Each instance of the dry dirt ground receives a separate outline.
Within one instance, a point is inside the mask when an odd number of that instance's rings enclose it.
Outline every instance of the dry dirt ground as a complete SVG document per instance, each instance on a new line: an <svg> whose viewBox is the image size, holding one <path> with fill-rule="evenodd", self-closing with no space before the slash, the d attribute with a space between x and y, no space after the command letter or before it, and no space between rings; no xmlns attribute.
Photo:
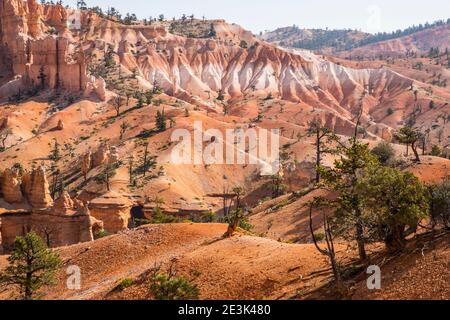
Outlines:
<svg viewBox="0 0 450 320"><path fill-rule="evenodd" d="M149 272L159 263L163 270L175 260L177 273L190 279L200 288L200 299L337 299L330 284L331 273L326 260L311 244L289 244L243 234L239 234L229 239L221 238L227 226L219 224L175 224L171 225L151 225L105 238L98 241L57 249L65 262L59 273L58 286L44 289L43 299L148 299ZM424 236L410 247L419 248L389 259L381 245L370 246L369 250L375 262L382 266L382 291L367 291L364 275L349 280L354 299L450 299L449 258L450 234L440 234L434 242ZM66 288L66 268L72 264L81 268L81 290L71 291ZM347 269L351 269L356 253L353 246L338 244L338 257ZM124 291L111 292L122 279L130 278L136 282ZM12 292L2 292L0 299L10 298ZM1 269L6 265L6 256L1 256L0 262Z"/></svg>

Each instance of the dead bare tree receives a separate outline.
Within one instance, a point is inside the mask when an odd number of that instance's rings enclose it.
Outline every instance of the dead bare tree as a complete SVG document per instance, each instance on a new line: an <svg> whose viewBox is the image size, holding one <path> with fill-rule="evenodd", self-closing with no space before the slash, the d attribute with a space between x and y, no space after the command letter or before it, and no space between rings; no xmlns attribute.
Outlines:
<svg viewBox="0 0 450 320"><path fill-rule="evenodd" d="M330 223L330 219L324 211L322 214L323 225L324 231L324 239L326 243L326 249L321 248L318 242L317 237L314 230L313 223L313 210L319 208L324 208L328 202L324 199L320 197L317 197L309 203L309 225L312 238L315 246L320 253L328 258L332 269L336 285L336 288L339 294L345 294L346 290L345 285L343 281L341 272L336 256L336 252L334 244L334 238L332 228Z"/></svg>
<svg viewBox="0 0 450 320"><path fill-rule="evenodd" d="M229 191L228 187L224 187L222 196L223 206L223 213L224 217L227 217L229 215L231 208L232 201L232 197L230 197Z"/></svg>
<svg viewBox="0 0 450 320"><path fill-rule="evenodd" d="M330 153L331 149L327 147L332 141L336 141L339 139L332 130L322 124L320 120L316 119L309 123L309 127L307 133L308 136L314 136L315 140L316 152L316 176L315 180L317 184L320 183L320 173L318 169L320 168L322 160L322 155L325 153ZM325 145L325 141L327 142Z"/></svg>
<svg viewBox="0 0 450 320"><path fill-rule="evenodd" d="M116 112L116 114L117 118L120 114L120 110L122 106L123 102L123 100L122 96L118 95L113 99L113 105Z"/></svg>
<svg viewBox="0 0 450 320"><path fill-rule="evenodd" d="M35 227L37 229L36 231L43 236L46 242L47 247L50 248L52 247L53 237L57 230L55 226L47 223L37 223Z"/></svg>

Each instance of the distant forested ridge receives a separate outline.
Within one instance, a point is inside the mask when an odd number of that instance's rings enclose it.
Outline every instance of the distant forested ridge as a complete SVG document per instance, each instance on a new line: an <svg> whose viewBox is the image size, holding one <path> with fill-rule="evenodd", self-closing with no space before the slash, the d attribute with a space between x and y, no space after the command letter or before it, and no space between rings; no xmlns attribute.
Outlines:
<svg viewBox="0 0 450 320"><path fill-rule="evenodd" d="M446 20L439 20L432 23L419 24L418 26L413 25L413 26L403 30L398 30L394 32L389 33L383 32L385 33L378 33L364 40L360 41L359 46L362 46L382 41L390 40L413 34L422 31L433 28L450 24L450 18Z"/></svg>
<svg viewBox="0 0 450 320"><path fill-rule="evenodd" d="M365 33L360 31L349 29L334 30L324 29L301 29L296 26L286 28L282 28L265 34L263 38L270 42L276 42L282 46L285 46L310 50L314 50L331 49L336 52L350 50L359 47L375 43L394 39L410 35L422 31L450 24L450 19L446 20L440 20L430 23L414 25L403 30L399 30L389 33L385 32L374 34Z"/></svg>

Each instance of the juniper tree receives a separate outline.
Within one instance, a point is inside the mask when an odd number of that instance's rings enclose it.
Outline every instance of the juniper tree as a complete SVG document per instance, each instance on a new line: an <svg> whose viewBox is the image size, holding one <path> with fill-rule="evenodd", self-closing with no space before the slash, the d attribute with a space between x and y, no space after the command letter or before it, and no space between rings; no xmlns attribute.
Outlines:
<svg viewBox="0 0 450 320"><path fill-rule="evenodd" d="M362 199L363 216L365 221L365 225L368 232L375 241L380 240L385 241L387 248L391 251L395 251L402 250L405 245L405 237L412 233L416 232L419 222L428 216L429 206L427 191L426 187L411 173L392 168L379 166L371 166L359 178L357 184L357 189Z"/></svg>
<svg viewBox="0 0 450 320"><path fill-rule="evenodd" d="M233 188L232 192L234 196L234 209L230 210L225 218L226 222L228 222L228 227L226 232L224 235L225 238L232 237L236 230L240 225L245 216L244 210L242 202L242 198L245 193L244 189L238 186Z"/></svg>
<svg viewBox="0 0 450 320"><path fill-rule="evenodd" d="M334 204L337 219L340 220L341 226L340 234L356 240L358 247L359 257L362 262L367 262L367 256L365 246L366 240L364 231L363 208L363 198L359 193L357 187L358 179L362 172L368 168L379 164L376 158L371 152L368 144L361 143L356 138L352 138L349 146L342 144L338 147L337 151L340 156L335 162L333 168L328 168L321 165L319 169L324 185L330 189L336 191L339 195Z"/></svg>
<svg viewBox="0 0 450 320"><path fill-rule="evenodd" d="M56 139L54 139L54 144L49 156L50 161L51 159L51 164L50 169L52 173L52 177L51 192L52 198L56 198L55 197L58 187L58 182L60 178L60 171L58 165L59 161L63 158L62 157L60 149L60 145Z"/></svg>
<svg viewBox="0 0 450 320"><path fill-rule="evenodd" d="M44 66L41 66L39 70L39 74L37 78L40 80L41 85L41 89L44 89L45 87L45 83L47 78L47 74L46 76Z"/></svg>
<svg viewBox="0 0 450 320"><path fill-rule="evenodd" d="M106 185L107 191L111 190L110 180L117 174L117 169L119 168L119 164L117 163L110 163L112 164L107 164L99 175L94 178L95 181L100 184L104 183Z"/></svg>
<svg viewBox="0 0 450 320"><path fill-rule="evenodd" d="M135 184L134 175L134 159L133 155L130 155L128 158L128 166L129 178L129 182L130 186L131 186Z"/></svg>
<svg viewBox="0 0 450 320"><path fill-rule="evenodd" d="M157 265L151 270L150 279L149 291L153 297L157 300L194 300L198 299L200 292L199 288L189 279L177 275L176 268L176 259L172 259L167 271L168 272L161 272L161 265Z"/></svg>
<svg viewBox="0 0 450 320"><path fill-rule="evenodd" d="M433 227L434 229L437 224L441 223L447 230L450 229L450 179L445 179L442 183L436 184L428 187L430 206L430 213Z"/></svg>
<svg viewBox="0 0 450 320"><path fill-rule="evenodd" d="M397 132L395 136L399 142L405 144L407 148L407 155L409 154L408 149L409 151L409 145L411 145L411 147L414 153L416 162L420 162L420 157L417 149L418 145L417 144L421 141L422 137L422 135L420 132L413 128L408 126L404 126L406 127L403 127Z"/></svg>

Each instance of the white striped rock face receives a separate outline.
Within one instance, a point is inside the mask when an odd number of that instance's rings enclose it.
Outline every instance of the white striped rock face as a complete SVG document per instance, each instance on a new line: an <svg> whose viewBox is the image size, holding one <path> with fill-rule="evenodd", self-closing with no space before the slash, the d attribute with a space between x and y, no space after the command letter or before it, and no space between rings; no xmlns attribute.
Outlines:
<svg viewBox="0 0 450 320"><path fill-rule="evenodd" d="M91 55L101 57L109 46L113 47L122 66L130 71L137 70L139 83L143 89L151 88L155 81L169 95L218 110L221 106L214 99L221 89L227 100L235 101L248 95L264 97L270 94L275 98L312 106L351 123L360 108L364 110L363 120L370 133L381 135L402 125L417 108L424 110L416 119L419 125L430 127L437 115L428 111L431 99L448 113L447 94L426 94L428 85L414 81L387 68L376 69L351 69L333 63L307 51L284 49L257 39L251 33L236 25L231 25L221 21L211 21L217 34L214 39L195 39L174 35L168 32L168 24L125 26L112 21L102 19L90 12L79 13L81 31L71 28L67 17L78 16L73 10L67 11L60 6L41 6L34 1L0 0L5 9L0 13L3 51L6 47L24 58L13 61L14 75L28 74L33 79L38 76L39 64L27 66L26 49L19 45L29 38L35 49L34 60L45 61L55 61L53 46L56 37L43 32L51 27L59 31L65 47L59 54L66 63L62 68L51 64L49 82L56 84L56 73L67 89L93 91L105 98L103 87L95 85L96 79L91 80L83 71ZM76 53L79 66L69 60ZM394 115L386 116L389 107L396 111ZM419 100L415 101L414 90L419 92ZM240 48L241 41L245 41L248 48ZM42 51L36 49L41 44ZM83 72L74 72L74 68ZM9 89L15 83L9 83Z"/></svg>

